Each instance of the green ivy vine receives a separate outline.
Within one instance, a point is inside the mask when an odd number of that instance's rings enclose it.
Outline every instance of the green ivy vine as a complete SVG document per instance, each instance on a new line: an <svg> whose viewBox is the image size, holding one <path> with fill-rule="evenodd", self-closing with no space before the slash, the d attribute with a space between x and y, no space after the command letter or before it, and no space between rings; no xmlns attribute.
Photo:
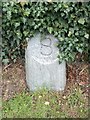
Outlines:
<svg viewBox="0 0 90 120"><path fill-rule="evenodd" d="M26 44L26 38L28 37L32 37L37 31L42 33L43 34L48 34L46 33L52 34L56 37L58 38L58 42L57 46L60 52L61 53L57 56L59 59L59 63L63 60L68 61L74 61L77 53L87 53L88 55L89 43L88 45L90 30L89 31L90 21L90 2L83 3L79 2L74 3L70 2L62 3L64 2L51 2L53 3L47 2L27 2L23 4L19 2L9 1L11 2L3 3L2 8L2 15L3 13L2 20L2 61L4 64L8 63L13 60L14 62L17 58L22 57L24 57Z"/></svg>

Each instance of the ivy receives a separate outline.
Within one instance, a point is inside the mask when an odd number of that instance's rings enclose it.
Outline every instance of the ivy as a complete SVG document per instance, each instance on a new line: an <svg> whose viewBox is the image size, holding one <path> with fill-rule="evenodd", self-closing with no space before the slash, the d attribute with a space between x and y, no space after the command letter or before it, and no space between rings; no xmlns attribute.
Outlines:
<svg viewBox="0 0 90 120"><path fill-rule="evenodd" d="M6 64L13 60L14 62L17 58L22 57L24 57L26 44L26 39L27 37L31 37L38 31L42 33L43 34L48 34L46 33L52 34L56 37L58 38L58 44L57 46L60 52L58 56L60 62L63 60L67 61L71 61L75 60L76 54L79 53L88 53L89 46L88 45L90 30L89 31L90 21L89 23L90 17L90 2L83 3L79 2L75 3L70 2L66 3L60 2L33 2L19 3L21 2L18 3L14 1L9 1L11 2L3 3L2 8L3 15L2 18L2 62Z"/></svg>

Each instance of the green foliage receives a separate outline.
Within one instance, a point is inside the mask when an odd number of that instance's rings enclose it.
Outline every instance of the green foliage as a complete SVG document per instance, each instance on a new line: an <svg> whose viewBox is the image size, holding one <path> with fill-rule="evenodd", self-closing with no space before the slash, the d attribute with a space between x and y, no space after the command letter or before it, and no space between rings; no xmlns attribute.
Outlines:
<svg viewBox="0 0 90 120"><path fill-rule="evenodd" d="M83 97L81 89L74 89L70 95L68 97L68 103L70 107L75 107L73 106L79 105L80 108L80 105L84 103L84 100L82 98L82 95Z"/></svg>
<svg viewBox="0 0 90 120"><path fill-rule="evenodd" d="M36 91L32 93L29 93L25 91L22 93L17 95L13 98L7 101L4 101L3 104L2 114L4 118L62 118L75 118L73 117L80 118L84 118L88 117L88 107L86 107L86 100L85 96L81 93L82 91L74 90L68 95L66 95L64 99L60 92L49 91L46 89L41 88L43 89ZM75 111L75 114L72 115L72 112Z"/></svg>
<svg viewBox="0 0 90 120"><path fill-rule="evenodd" d="M52 94L49 93L48 90L44 89L37 91L31 94L31 95L28 93L23 92L22 94L16 95L16 97L12 99L7 102L4 102L3 105L3 114L4 118L15 118L13 117L20 118L46 118L51 117L51 118L56 116L57 117L63 117L63 115L65 116L66 114L62 112L61 113L61 108L62 107L58 106L57 98L56 95ZM59 113L57 112L58 110L59 112ZM53 106L53 110L52 108Z"/></svg>
<svg viewBox="0 0 90 120"><path fill-rule="evenodd" d="M62 60L69 61L74 60L77 52L84 53L88 53L88 43L90 30L88 28L89 24L90 12L90 2L85 3L74 3L70 2L66 3L60 2L59 3L55 2L50 3L48 2L36 2L30 3L32 2L22 4L11 1L10 2L4 3L3 4L3 15L2 30L3 28L2 35L3 39L2 50L2 59L4 63L8 63L10 60L14 60L15 61L17 57L25 56L24 55L24 51L26 44L26 38L32 36L38 31L44 34L48 33L52 34L56 37L58 38L58 43L57 47L59 48L60 53L58 56L60 63Z"/></svg>

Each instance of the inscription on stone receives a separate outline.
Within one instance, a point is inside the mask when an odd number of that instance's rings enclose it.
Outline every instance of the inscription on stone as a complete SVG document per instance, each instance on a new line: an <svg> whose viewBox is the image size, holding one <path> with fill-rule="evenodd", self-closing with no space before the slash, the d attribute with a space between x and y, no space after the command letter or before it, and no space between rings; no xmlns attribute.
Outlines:
<svg viewBox="0 0 90 120"><path fill-rule="evenodd" d="M40 42L41 46L41 49L40 50L42 55L47 56L51 55L53 50L52 49L51 43L52 43L51 39L49 37L45 37L45 39Z"/></svg>
<svg viewBox="0 0 90 120"><path fill-rule="evenodd" d="M58 59L57 56L59 52L57 47L56 46L56 45L58 41L53 35L47 35L42 39L41 35L40 33L36 33L34 37L30 38L28 44L25 55L26 72L26 78L27 84L29 87L31 91L32 91L45 87L51 90L57 90L55 91L64 90L66 83L66 65L64 61L59 65Z"/></svg>

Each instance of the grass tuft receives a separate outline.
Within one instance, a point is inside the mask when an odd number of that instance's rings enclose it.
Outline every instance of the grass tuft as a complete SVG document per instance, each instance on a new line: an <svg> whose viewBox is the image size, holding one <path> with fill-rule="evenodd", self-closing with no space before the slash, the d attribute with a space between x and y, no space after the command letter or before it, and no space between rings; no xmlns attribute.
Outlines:
<svg viewBox="0 0 90 120"><path fill-rule="evenodd" d="M88 107L86 105L85 97L83 95L81 89L75 89L71 91L70 95L67 95L63 97L63 95L58 92L49 91L46 89L41 89L43 90L39 90L36 92L31 93L25 92L22 93L17 95L13 98L8 101L3 102L3 118L62 118L79 117L84 118L88 116Z"/></svg>

